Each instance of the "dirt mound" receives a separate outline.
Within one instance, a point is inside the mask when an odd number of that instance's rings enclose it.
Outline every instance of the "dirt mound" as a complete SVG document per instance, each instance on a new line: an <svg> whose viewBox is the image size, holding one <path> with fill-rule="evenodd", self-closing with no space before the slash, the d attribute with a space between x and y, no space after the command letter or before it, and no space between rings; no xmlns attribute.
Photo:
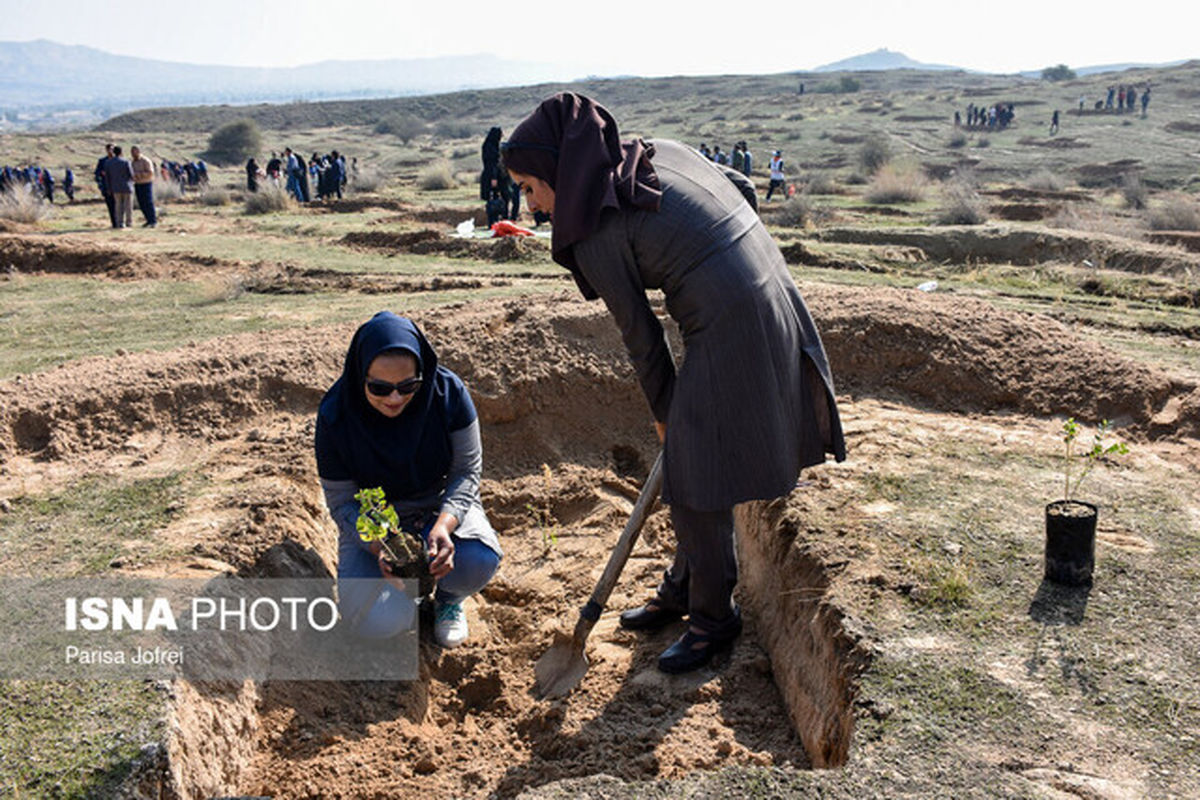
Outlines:
<svg viewBox="0 0 1200 800"><path fill-rule="evenodd" d="M1165 124L1164 129L1171 132L1196 133L1200 133L1200 123L1192 122L1184 120L1178 120Z"/></svg>
<svg viewBox="0 0 1200 800"><path fill-rule="evenodd" d="M498 262L521 262L544 261L549 255L548 245L532 237L500 237L492 239L473 239L452 237L432 228L406 233L397 233L384 231L352 232L345 235L339 242L354 247L427 255L431 254Z"/></svg>
<svg viewBox="0 0 1200 800"><path fill-rule="evenodd" d="M1056 216L1062 206L1049 205L1034 203L1002 203L989 206L989 214L1000 219L1015 221L1038 221Z"/></svg>
<svg viewBox="0 0 1200 800"><path fill-rule="evenodd" d="M1147 238L1150 242L1181 247L1190 251L1200 253L1200 232L1188 231L1155 231L1147 234Z"/></svg>
<svg viewBox="0 0 1200 800"><path fill-rule="evenodd" d="M1075 149L1088 148L1093 147L1091 143L1070 137L1059 137L1047 139L1042 139L1031 137L1023 137L1017 141L1019 145L1032 146L1051 149Z"/></svg>
<svg viewBox="0 0 1200 800"><path fill-rule="evenodd" d="M101 275L124 279L155 278L165 277L171 270L169 265L143 256L114 249L104 248L63 237L56 237L52 240L24 236L0 235L0 269L29 273L51 273Z"/></svg>
<svg viewBox="0 0 1200 800"><path fill-rule="evenodd" d="M923 228L831 228L819 232L819 238L826 241L853 244L893 244L921 248L931 260L955 263L1005 263L1017 265L1030 265L1051 262L1080 263L1087 259L1098 267L1140 273L1154 273L1175 276L1193 273L1200 267L1200 259L1161 246L1141 244L1120 237L1104 234L990 225L986 226Z"/></svg>
<svg viewBox="0 0 1200 800"><path fill-rule="evenodd" d="M1092 200L1091 196L1086 193L1080 192L1032 189L1020 187L1011 187L1000 190L984 190L979 193L986 196L992 196L1011 201L1031 201L1051 200L1077 202L1087 202Z"/></svg>
<svg viewBox="0 0 1200 800"><path fill-rule="evenodd" d="M841 391L913 400L939 410L1010 410L1039 415L1068 413L1089 421L1108 417L1146 430L1179 388L1164 375L1075 336L1066 327L1040 316L998 311L980 301L896 290L811 288L809 294ZM227 438L259 416L285 411L312 415L321 395L340 370L343 351L354 325L274 334L234 336L170 352L87 359L28 378L23 375L0 383L0 452L7 472L15 456L44 460L75 459L88 452L121 451L133 438L151 432L210 442ZM442 313L417 314L447 365L459 373L471 388L482 419L486 445L503 477L533 472L543 463L565 461L595 467L611 466L618 453L650 454L648 418L617 332L600 307L564 298L556 301L519 300L461 309L448 321ZM1178 423L1187 424L1187 408Z"/></svg>
<svg viewBox="0 0 1200 800"><path fill-rule="evenodd" d="M350 273L320 269L301 269L288 265L281 265L272 269L260 265L254 271L241 277L240 284L245 291L263 294L304 294L333 291L369 294L385 294L474 289L512 285L511 281L503 279L484 279L450 276L440 276L426 279L402 277L391 274L374 274Z"/></svg>
<svg viewBox="0 0 1200 800"><path fill-rule="evenodd" d="M1120 185L1127 175L1139 173L1143 168L1142 162L1138 159L1123 159L1103 164L1085 164L1075 168L1079 184L1085 187L1100 187Z"/></svg>
<svg viewBox="0 0 1200 800"><path fill-rule="evenodd" d="M369 209L381 209L397 211L408 210L412 207L398 200L379 197L346 197L346 198L307 205L307 208L317 212L332 213L360 213Z"/></svg>
<svg viewBox="0 0 1200 800"><path fill-rule="evenodd" d="M914 291L876 290L868 293L813 288L808 298L819 324L840 390L916 400L937 409L1012 410L1035 415L1069 414L1087 420L1111 419L1149 431L1152 420L1183 387L1175 386L1169 377L1076 336L1066 326L1036 315L1000 311L980 300L942 297Z"/></svg>

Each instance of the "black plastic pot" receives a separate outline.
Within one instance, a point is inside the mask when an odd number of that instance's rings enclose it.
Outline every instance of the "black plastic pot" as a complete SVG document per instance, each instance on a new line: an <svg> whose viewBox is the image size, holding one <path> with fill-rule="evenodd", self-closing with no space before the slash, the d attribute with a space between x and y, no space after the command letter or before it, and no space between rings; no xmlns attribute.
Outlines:
<svg viewBox="0 0 1200 800"><path fill-rule="evenodd" d="M433 579L429 572L423 543L420 537L408 532L391 533L386 540L387 546L403 560L397 561L385 555L385 560L395 576L402 578L414 578L418 580L419 591L421 596L429 595L433 589ZM409 553L413 554L407 558L403 557Z"/></svg>
<svg viewBox="0 0 1200 800"><path fill-rule="evenodd" d="M1060 584L1075 586L1091 585L1094 565L1095 537L1098 510L1095 505L1074 500L1068 501L1060 500L1047 505L1045 509L1046 542L1045 549L1045 578Z"/></svg>

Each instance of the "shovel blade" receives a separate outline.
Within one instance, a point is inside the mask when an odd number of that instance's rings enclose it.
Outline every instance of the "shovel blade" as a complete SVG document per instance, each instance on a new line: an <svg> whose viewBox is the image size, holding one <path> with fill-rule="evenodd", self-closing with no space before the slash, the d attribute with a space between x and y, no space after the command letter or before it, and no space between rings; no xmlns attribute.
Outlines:
<svg viewBox="0 0 1200 800"><path fill-rule="evenodd" d="M579 685L589 666L584 650L585 643L568 634L558 632L552 645L539 659L535 665L535 693L541 699L564 697Z"/></svg>

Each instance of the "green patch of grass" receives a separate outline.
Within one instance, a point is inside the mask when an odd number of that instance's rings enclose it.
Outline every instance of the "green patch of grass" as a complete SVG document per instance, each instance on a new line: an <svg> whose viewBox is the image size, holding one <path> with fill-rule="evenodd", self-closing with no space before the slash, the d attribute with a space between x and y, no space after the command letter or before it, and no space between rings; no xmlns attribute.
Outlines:
<svg viewBox="0 0 1200 800"><path fill-rule="evenodd" d="M225 335L359 320L386 306L409 311L452 303L475 301L560 290L564 285L560 281L514 280L512 285L473 289L370 295L331 291L306 294L276 294L239 291L237 284L220 278L197 281L144 281L116 282L71 276L38 276L23 276L0 285L0 378L43 370L79 358L98 355L111 356L119 348L127 351L164 350ZM515 265L488 265L500 276ZM439 270L413 268L412 274L438 274ZM537 269L521 264L521 272Z"/></svg>
<svg viewBox="0 0 1200 800"><path fill-rule="evenodd" d="M95 798L100 800L114 796L122 780L128 776L145 745L159 742L164 735L162 692L151 682L75 682L0 681L0 796L11 797Z"/></svg>
<svg viewBox="0 0 1200 800"><path fill-rule="evenodd" d="M106 571L113 560L148 561L165 554L153 536L181 512L199 478L186 473L174 473L160 477L125 481L99 476L88 477L64 491L53 494L13 498L11 511L0 517L0 541L4 555L0 562L0 574L52 574L57 577L92 575Z"/></svg>

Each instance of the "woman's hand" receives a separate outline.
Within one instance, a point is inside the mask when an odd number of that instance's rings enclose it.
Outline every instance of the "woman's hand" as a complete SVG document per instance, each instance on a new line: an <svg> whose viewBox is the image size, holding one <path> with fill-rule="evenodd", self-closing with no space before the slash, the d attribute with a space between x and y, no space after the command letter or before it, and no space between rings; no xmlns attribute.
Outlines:
<svg viewBox="0 0 1200 800"><path fill-rule="evenodd" d="M430 559L429 569L430 573L435 579L439 579L451 572L454 566L454 545L448 528L440 518L429 531L427 541L428 555Z"/></svg>

